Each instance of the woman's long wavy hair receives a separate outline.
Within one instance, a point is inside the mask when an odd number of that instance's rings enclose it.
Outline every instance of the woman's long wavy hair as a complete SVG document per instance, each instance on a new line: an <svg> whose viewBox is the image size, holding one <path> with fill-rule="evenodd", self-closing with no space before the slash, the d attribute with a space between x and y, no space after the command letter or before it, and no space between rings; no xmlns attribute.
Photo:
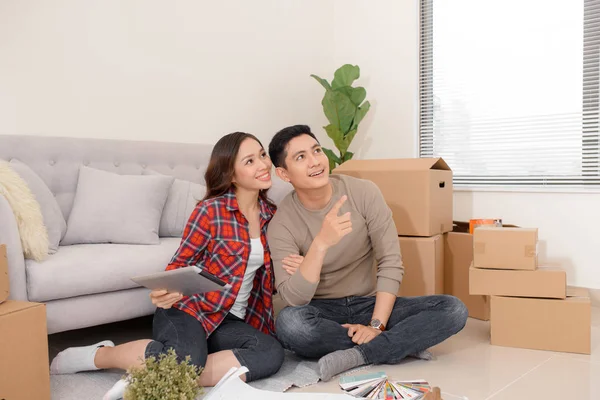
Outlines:
<svg viewBox="0 0 600 400"><path fill-rule="evenodd" d="M252 139L257 142L264 148L261 142L252 134L241 132L235 132L224 136L216 143L212 151L210 159L205 175L205 181L207 189L205 197L202 200L218 197L228 192L234 185L233 180L235 168L235 161L242 143L246 139ZM272 207L275 207L274 203L267 197L267 190L259 190L259 197Z"/></svg>

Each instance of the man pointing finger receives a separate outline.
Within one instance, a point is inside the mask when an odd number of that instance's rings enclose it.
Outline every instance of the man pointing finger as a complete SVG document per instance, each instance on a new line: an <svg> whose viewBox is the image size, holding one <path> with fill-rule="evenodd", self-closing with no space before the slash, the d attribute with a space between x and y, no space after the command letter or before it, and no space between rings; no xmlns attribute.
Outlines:
<svg viewBox="0 0 600 400"><path fill-rule="evenodd" d="M426 350L460 331L466 323L467 311L463 303L455 297L442 295L407 298L396 298L404 274L396 228L391 213L378 187L372 182L342 175L329 175L328 160L318 141L307 125L296 125L282 130L275 135L269 146L270 156L279 177L293 185L294 189L281 203L268 228L268 241L272 256L277 290L288 306L281 311L276 321L277 336L284 346L302 356L319 359L321 379L326 380L341 372L365 364L393 364L410 355L426 358L431 356ZM305 256L293 274L287 273L282 262L290 253ZM377 266L377 274L372 273L374 262Z"/></svg>

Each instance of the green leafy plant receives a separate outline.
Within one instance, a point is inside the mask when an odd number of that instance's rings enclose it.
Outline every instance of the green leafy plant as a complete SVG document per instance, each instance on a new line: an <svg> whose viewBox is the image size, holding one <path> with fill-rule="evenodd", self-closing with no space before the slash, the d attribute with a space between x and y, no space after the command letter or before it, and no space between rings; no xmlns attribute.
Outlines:
<svg viewBox="0 0 600 400"><path fill-rule="evenodd" d="M335 71L332 83L315 75L310 75L326 89L325 94L322 100L322 104L325 115L330 123L324 128L336 147L339 151L339 157L332 149L323 148L329 160L330 172L338 165L350 160L354 153L347 151L357 132L360 123L370 109L370 103L366 100L366 90L362 87L352 87L352 83L360 77L360 68L355 65L346 64Z"/></svg>
<svg viewBox="0 0 600 400"><path fill-rule="evenodd" d="M203 391L197 382L202 370L190 363L190 357L188 356L179 364L176 354L173 349L169 349L166 354L160 354L158 360L154 357L150 357L145 360L144 366L133 368L127 371L129 374L127 378L129 384L124 394L124 400L193 400Z"/></svg>

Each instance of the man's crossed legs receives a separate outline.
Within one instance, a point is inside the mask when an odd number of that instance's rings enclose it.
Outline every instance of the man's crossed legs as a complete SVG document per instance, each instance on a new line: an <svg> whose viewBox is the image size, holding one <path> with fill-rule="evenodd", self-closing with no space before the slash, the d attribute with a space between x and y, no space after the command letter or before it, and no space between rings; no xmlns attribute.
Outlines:
<svg viewBox="0 0 600 400"><path fill-rule="evenodd" d="M320 358L319 363L322 380L326 381L346 370L366 364L396 364L409 355L415 355L443 341L463 329L469 314L464 304L456 297L444 295L397 298L385 330L368 343L356 345L348 335L348 329L341 324L354 324L369 325L372 318L376 297L349 297L338 299L312 300L308 305L284 308L279 314L276 321L277 335L283 346L301 356L309 358Z"/></svg>

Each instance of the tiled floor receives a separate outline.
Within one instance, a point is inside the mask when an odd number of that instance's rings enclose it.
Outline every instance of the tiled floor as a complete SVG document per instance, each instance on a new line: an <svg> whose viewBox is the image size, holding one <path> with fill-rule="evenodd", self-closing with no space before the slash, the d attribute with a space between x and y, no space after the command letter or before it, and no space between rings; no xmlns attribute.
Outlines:
<svg viewBox="0 0 600 400"><path fill-rule="evenodd" d="M471 319L460 334L433 348L436 360L432 361L408 360L396 366L374 366L369 369L386 371L390 378L401 380L422 378L441 388L444 400L515 400L524 399L562 400L566 399L595 400L600 399L600 308L593 308L592 325L592 356L499 347L489 345L489 323ZM88 344L93 340L117 337L118 343L150 335L151 318L143 318L136 320L50 336L50 352L52 357L64 347L81 344ZM336 379L294 391L309 392L340 392Z"/></svg>

